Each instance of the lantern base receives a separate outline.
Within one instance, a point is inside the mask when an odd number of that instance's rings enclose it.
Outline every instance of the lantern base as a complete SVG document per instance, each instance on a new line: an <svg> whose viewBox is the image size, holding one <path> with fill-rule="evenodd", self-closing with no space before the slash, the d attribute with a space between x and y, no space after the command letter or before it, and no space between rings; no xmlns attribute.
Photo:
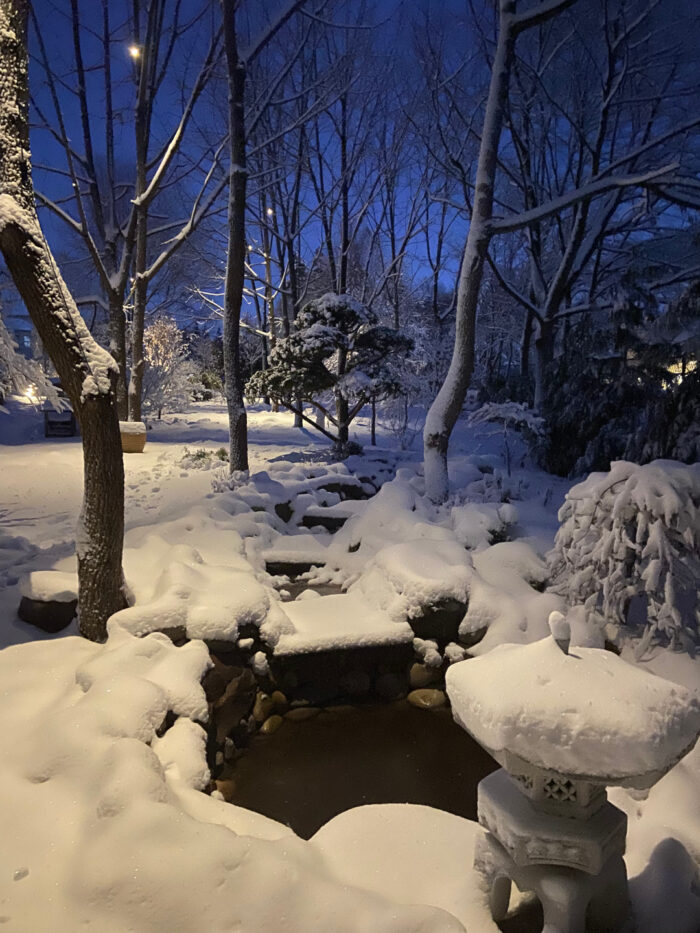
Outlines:
<svg viewBox="0 0 700 933"><path fill-rule="evenodd" d="M612 856L597 876L574 869L541 865L518 866L492 835L488 833L478 841L475 853L475 867L481 873L487 887L492 918L496 922L503 920L507 914L512 882L523 892L534 892L543 906L544 930L560 933L584 933L588 930L597 933L621 933L629 913L629 903L625 863L621 855Z"/></svg>
<svg viewBox="0 0 700 933"><path fill-rule="evenodd" d="M625 847L626 815L607 802L586 820L552 815L538 810L529 799L520 792L516 783L503 769L480 781L478 806L479 822L487 831L477 844L474 864L486 882L493 920L502 920L507 913L512 882L522 891L533 891L542 904L546 931L555 930L559 933L584 933L588 929L597 933L619 933L629 912L626 870L623 857Z"/></svg>

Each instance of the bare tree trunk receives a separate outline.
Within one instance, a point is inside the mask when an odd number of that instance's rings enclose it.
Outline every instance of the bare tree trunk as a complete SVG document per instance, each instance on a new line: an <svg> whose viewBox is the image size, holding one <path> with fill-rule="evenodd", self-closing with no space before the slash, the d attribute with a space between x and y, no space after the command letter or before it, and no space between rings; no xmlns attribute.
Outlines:
<svg viewBox="0 0 700 933"><path fill-rule="evenodd" d="M554 351L554 327L552 321L544 320L539 323L539 332L535 342L535 361L534 374L535 378L534 401L534 408L541 412L545 399L547 379L547 370L553 359Z"/></svg>
<svg viewBox="0 0 700 933"><path fill-rule="evenodd" d="M424 464L427 496L435 502L443 502L448 494L447 453L449 439L463 405L474 367L476 310L486 255L491 237L489 226L492 212L498 149L501 133L511 65L515 43L513 24L516 0L499 0L500 18L498 39L493 65L480 146L474 199L470 225L461 267L457 294L455 343L451 363L445 380L427 415L424 431Z"/></svg>
<svg viewBox="0 0 700 933"><path fill-rule="evenodd" d="M454 349L447 375L427 415L424 430L424 460L426 495L435 502L443 502L448 494L447 451L450 436L462 408L474 368L476 311L488 248L492 235L492 220L494 189L498 159L498 150L505 113L510 75L517 36L525 30L542 24L573 4L577 0L545 0L516 17L516 0L499 0L499 29L480 143L475 188L469 229L459 275L456 308L456 324Z"/></svg>
<svg viewBox="0 0 700 933"><path fill-rule="evenodd" d="M347 443L349 438L349 406L347 398L337 386L334 391L335 395L335 407L338 435L338 441L341 445ZM340 378L345 374L347 359L347 351L339 348L338 355L337 373Z"/></svg>
<svg viewBox="0 0 700 933"><path fill-rule="evenodd" d="M140 422L144 366L143 343L148 282L144 276L147 267L148 215L147 203L141 200L147 186L147 166L150 121L152 74L154 68L157 45L156 37L158 30L152 26L152 20L155 15L156 3L152 1L147 15L149 21L143 50L139 58L139 83L135 114L136 184L135 196L136 222L136 234L134 260L133 311L131 327L131 369L128 387L129 407L129 420ZM138 28L138 12L134 19Z"/></svg>
<svg viewBox="0 0 700 933"><path fill-rule="evenodd" d="M0 6L0 217L0 248L15 283L74 408L81 426L84 458L84 496L76 543L78 562L80 631L93 640L104 639L108 616L125 606L121 563L124 522L124 477L115 390L119 370L111 356L94 342L63 281L39 225L34 204L34 194L29 156L28 107L28 79L26 33L29 0L5 0Z"/></svg>
<svg viewBox="0 0 700 933"><path fill-rule="evenodd" d="M118 366L119 370L116 392L117 406L120 420L126 420L128 416L127 371L126 324L122 298L115 292L109 292L109 317L110 351Z"/></svg>
<svg viewBox="0 0 700 933"><path fill-rule="evenodd" d="M231 472L248 470L247 429L247 417L243 397L243 383L241 367L239 327L245 275L245 217L247 181L245 116L244 101L246 74L245 64L239 60L236 27L236 0L222 0L224 28L224 42L227 64L228 90L230 169L228 211L228 243L224 301L223 330L223 343L225 386L229 421L230 441L229 460Z"/></svg>
<svg viewBox="0 0 700 933"><path fill-rule="evenodd" d="M376 399L373 395L371 402L371 412L370 435L370 442L372 446L376 446Z"/></svg>
<svg viewBox="0 0 700 933"><path fill-rule="evenodd" d="M521 344L521 358L520 375L526 389L529 381L530 373L530 352L534 319L532 311L528 310L526 316Z"/></svg>
<svg viewBox="0 0 700 933"><path fill-rule="evenodd" d="M129 421L141 421L142 413L141 409L143 385L144 363L143 347L147 293L147 283L142 274L146 267L147 245L147 212L143 205L138 208L135 257L135 279L133 293L133 313L131 327L131 370L128 385L128 401Z"/></svg>

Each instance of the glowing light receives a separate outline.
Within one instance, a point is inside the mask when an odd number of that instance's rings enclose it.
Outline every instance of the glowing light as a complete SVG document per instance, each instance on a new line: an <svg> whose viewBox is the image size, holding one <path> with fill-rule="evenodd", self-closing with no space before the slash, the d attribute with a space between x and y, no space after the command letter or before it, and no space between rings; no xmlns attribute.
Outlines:
<svg viewBox="0 0 700 933"><path fill-rule="evenodd" d="M266 212L268 216L272 216L274 213L274 211L272 207L268 207Z"/></svg>
<svg viewBox="0 0 700 933"><path fill-rule="evenodd" d="M139 58L141 54L141 50L139 46L133 44L128 47L128 53L131 58L135 60Z"/></svg>
<svg viewBox="0 0 700 933"><path fill-rule="evenodd" d="M24 397L32 404L36 404L40 401L36 385L31 385L26 389Z"/></svg>

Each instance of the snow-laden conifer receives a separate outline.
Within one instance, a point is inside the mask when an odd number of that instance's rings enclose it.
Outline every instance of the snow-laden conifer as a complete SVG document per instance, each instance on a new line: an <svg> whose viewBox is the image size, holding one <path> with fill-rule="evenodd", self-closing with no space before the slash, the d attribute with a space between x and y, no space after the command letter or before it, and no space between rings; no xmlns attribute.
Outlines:
<svg viewBox="0 0 700 933"><path fill-rule="evenodd" d="M641 654L652 641L692 651L700 639L700 464L686 465L672 461L658 460L643 466L624 461L613 462L609 473L594 473L570 490L559 512L561 526L549 559L553 569L553 590L566 598L570 605L584 604L591 623L610 626L619 634L626 632L641 639L636 650Z"/></svg>

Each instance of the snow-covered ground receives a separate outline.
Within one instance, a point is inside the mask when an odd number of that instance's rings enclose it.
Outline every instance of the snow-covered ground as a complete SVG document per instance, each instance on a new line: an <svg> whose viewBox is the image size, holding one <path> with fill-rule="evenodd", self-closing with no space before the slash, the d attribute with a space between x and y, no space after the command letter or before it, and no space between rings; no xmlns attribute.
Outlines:
<svg viewBox="0 0 700 933"><path fill-rule="evenodd" d="M289 413L249 412L251 482L228 489L217 471L216 449L227 446L225 407L214 401L153 425L144 454L126 456L125 572L137 600L103 647L85 642L71 628L51 640L16 617L22 575L38 570L72 571L74 527L81 499L82 465L79 439L44 440L40 412L11 400L9 416L0 412L0 644L0 720L3 749L0 758L0 920L14 931L98 929L102 931L290 931L495 931L476 878L470 869L478 826L448 813L406 805L367 807L339 815L307 843L279 824L200 793L208 781L201 721L206 708L199 681L208 661L200 641L176 649L162 634L133 637L160 625L184 625L191 636L236 637L238 624L252 622L282 647L330 637L316 598L285 611L263 570L265 554L324 557L312 578L349 587L349 595L321 597L345 606L347 636L403 638L408 617L425 601L470 596L463 631L488 630L475 653L483 653L503 642L532 642L548 634L547 619L558 598L538 590L545 573L541 557L551 545L567 483L524 466L517 444L513 477L504 476L499 437L483 428L458 435L452 454L453 485L474 494L442 511L427 507L422 499L418 451L400 454L399 476L368 503L337 505L337 494L319 491L319 482L354 477L301 463L297 451L327 446L319 434L294 428ZM700 926L700 807L700 752L682 760L643 800L617 789L610 796L630 817L627 860L639 933L696 933ZM292 538L272 507L290 501L295 523L306 511L353 515L337 535L300 529ZM660 652L643 664L670 679L697 689L700 666L686 656ZM399 456L394 439L380 431L378 456L393 462ZM162 738L156 734L169 709L182 717ZM369 469L367 457L350 463L358 479ZM515 540L489 544L504 528ZM358 440L367 443L366 422L358 421ZM191 455L200 448L213 452L210 459Z"/></svg>

